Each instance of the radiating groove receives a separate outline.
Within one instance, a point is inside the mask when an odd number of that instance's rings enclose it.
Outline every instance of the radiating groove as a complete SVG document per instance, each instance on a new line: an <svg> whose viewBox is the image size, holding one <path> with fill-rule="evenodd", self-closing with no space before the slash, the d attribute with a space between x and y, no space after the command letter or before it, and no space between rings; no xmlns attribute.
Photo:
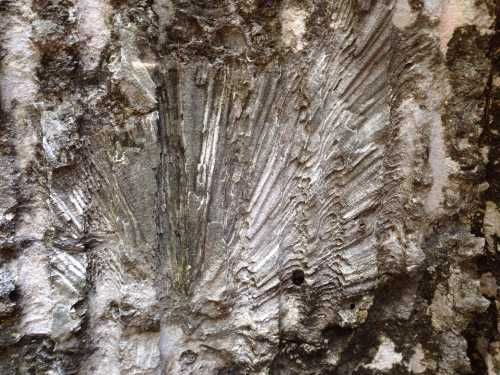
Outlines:
<svg viewBox="0 0 500 375"><path fill-rule="evenodd" d="M354 1L344 0L333 4L334 12L329 20L331 27L316 41L317 45L298 54L264 65L236 62L205 63L207 81L196 82L196 69L185 60L162 72L165 82L160 112L163 154L160 168L159 201L165 201L165 208L157 222L165 234L163 243L170 303L189 311L191 300L203 306L203 301L212 301L215 307L204 315L208 320L193 328L190 337L200 344L213 337L212 353L231 353L230 349L218 347L217 340L235 332L242 333L238 358L251 364L256 356L253 348L261 344L254 339L260 335L274 345L287 326L286 319L297 319L296 326L303 324L307 292L314 288L318 305L312 316L326 309L331 316L354 294L361 296L377 283L377 240L375 233L384 186L385 148L381 135L389 124L385 103L388 95L387 74L391 49L390 39L391 31L389 6L373 3L370 12L361 13ZM301 287L289 279L298 268L303 271L306 279ZM289 316L283 304L293 299L301 308ZM176 319L166 316L165 323L176 325Z"/></svg>

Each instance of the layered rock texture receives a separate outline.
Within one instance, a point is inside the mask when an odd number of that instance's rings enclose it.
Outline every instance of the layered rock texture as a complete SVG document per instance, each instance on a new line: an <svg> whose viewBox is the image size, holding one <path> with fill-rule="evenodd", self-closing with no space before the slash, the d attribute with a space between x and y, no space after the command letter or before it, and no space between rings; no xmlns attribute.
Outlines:
<svg viewBox="0 0 500 375"><path fill-rule="evenodd" d="M499 3L487 0L0 0L0 374L170 375L415 374L500 374L500 301L497 289L500 278L500 69Z"/></svg>

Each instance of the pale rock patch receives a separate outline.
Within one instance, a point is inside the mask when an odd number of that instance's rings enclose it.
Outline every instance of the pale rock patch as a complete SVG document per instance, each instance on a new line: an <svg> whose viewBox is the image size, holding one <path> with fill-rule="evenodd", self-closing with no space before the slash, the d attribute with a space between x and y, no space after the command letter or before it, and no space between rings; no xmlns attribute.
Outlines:
<svg viewBox="0 0 500 375"><path fill-rule="evenodd" d="M297 7L285 6L280 13L280 18L282 30L282 42L287 48L291 48L295 52L299 52L304 48L305 44L303 37L306 31L306 22L308 15L306 11Z"/></svg>
<svg viewBox="0 0 500 375"><path fill-rule="evenodd" d="M381 342L377 352L371 363L364 367L375 370L379 370L384 372L389 370L393 368L393 366L401 362L403 358L402 354L397 352L394 342L386 337L381 337Z"/></svg>
<svg viewBox="0 0 500 375"><path fill-rule="evenodd" d="M440 48L443 53L446 53L448 44L457 28L468 25L476 25L482 33L490 33L494 20L486 6L485 2L480 2L473 0L425 0L424 5L429 14L440 20L438 28L440 43Z"/></svg>
<svg viewBox="0 0 500 375"><path fill-rule="evenodd" d="M483 222L483 228L487 244L490 251L496 251L495 247L496 243L495 238L496 236L500 236L500 212L495 202L487 201L485 211Z"/></svg>
<svg viewBox="0 0 500 375"><path fill-rule="evenodd" d="M393 18L393 22L396 27L400 29L403 29L413 24L417 17L416 13L412 9L407 0L398 0L395 5L395 8Z"/></svg>
<svg viewBox="0 0 500 375"><path fill-rule="evenodd" d="M419 374L424 373L427 369L427 367L425 361L425 353L421 344L419 342L414 349L414 352L409 361L407 367L410 372L415 374Z"/></svg>
<svg viewBox="0 0 500 375"><path fill-rule="evenodd" d="M79 35L85 47L81 51L81 58L85 71L93 70L98 66L102 52L110 40L111 33L107 24L111 13L111 8L108 0L80 0L77 5Z"/></svg>

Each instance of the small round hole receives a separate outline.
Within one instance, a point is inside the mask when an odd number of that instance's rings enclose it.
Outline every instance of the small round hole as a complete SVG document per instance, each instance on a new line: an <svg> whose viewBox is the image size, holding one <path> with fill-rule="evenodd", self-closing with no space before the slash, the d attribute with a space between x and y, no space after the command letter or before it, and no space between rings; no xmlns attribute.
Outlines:
<svg viewBox="0 0 500 375"><path fill-rule="evenodd" d="M299 269L297 269L292 272L292 277L291 275L292 282L296 285L302 285L305 279L305 275L303 270Z"/></svg>
<svg viewBox="0 0 500 375"><path fill-rule="evenodd" d="M353 310L354 310L356 306L355 305L353 302L351 305L350 303L350 309Z"/></svg>
<svg viewBox="0 0 500 375"><path fill-rule="evenodd" d="M19 296L19 294L17 290L18 289L15 289L11 291L8 296L9 296L10 301L14 302L14 301L18 300Z"/></svg>

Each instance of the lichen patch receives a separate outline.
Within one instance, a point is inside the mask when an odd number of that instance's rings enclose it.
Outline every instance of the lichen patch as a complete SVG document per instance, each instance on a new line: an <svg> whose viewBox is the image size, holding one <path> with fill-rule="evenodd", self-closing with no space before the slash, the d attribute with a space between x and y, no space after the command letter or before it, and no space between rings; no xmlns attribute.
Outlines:
<svg viewBox="0 0 500 375"><path fill-rule="evenodd" d="M439 19L439 29L440 47L442 52L446 53L448 43L451 39L455 30L466 25L475 25L483 32L488 32L493 24L494 20L487 8L485 3L473 0L464 0L460 1L452 0L426 0L424 4L430 15Z"/></svg>

